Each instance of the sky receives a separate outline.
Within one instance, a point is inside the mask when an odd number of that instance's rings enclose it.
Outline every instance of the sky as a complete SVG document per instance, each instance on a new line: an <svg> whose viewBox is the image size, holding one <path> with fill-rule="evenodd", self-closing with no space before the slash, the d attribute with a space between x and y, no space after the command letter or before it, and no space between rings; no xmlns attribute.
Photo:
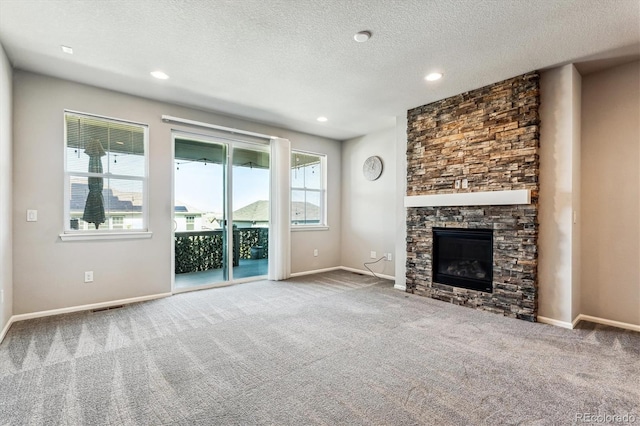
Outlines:
<svg viewBox="0 0 640 426"><path fill-rule="evenodd" d="M174 172L175 180L175 199L176 205L184 203L191 207L204 212L222 213L224 208L223 203L224 182L223 167L218 164L206 164L199 162L180 163ZM233 211L257 201L269 199L269 173L268 169L263 169L235 166L233 170Z"/></svg>
<svg viewBox="0 0 640 426"><path fill-rule="evenodd" d="M175 199L176 205L183 203L202 211L219 213L223 212L223 167L219 164L177 161L175 173ZM269 170L265 169L233 166L233 211L259 200L269 200ZM320 188L320 179L319 164L292 170L291 179L292 187ZM304 201L304 191L294 191L292 193L292 201ZM307 201L320 206L319 193L316 200L307 198Z"/></svg>

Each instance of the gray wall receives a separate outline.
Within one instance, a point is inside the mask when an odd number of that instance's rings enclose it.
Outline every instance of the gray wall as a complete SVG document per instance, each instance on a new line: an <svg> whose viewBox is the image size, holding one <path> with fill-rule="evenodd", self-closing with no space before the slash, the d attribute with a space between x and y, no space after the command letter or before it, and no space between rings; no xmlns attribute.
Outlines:
<svg viewBox="0 0 640 426"><path fill-rule="evenodd" d="M375 251L379 259L385 253L392 253L395 257L396 235L396 128L393 127L343 142L342 151L343 164L342 171L342 266L365 270L363 263L371 261L370 252ZM383 173L376 181L369 181L363 176L362 169L364 161L371 155L381 156L383 163ZM391 276L395 275L395 262L383 260L370 267L375 272Z"/></svg>
<svg viewBox="0 0 640 426"><path fill-rule="evenodd" d="M582 201L583 205L582 238L582 314L640 325L640 109L640 62L636 61L585 76L583 80L582 120Z"/></svg>
<svg viewBox="0 0 640 426"><path fill-rule="evenodd" d="M292 149L298 149L311 152L327 154L327 220L328 230L301 231L297 230L291 232L291 269L292 273L335 267L340 265L340 241L342 233L341 222L341 201L340 197L342 180L342 170L341 143L333 140L324 139L314 136L298 134L290 132L280 131L280 133L290 135ZM318 249L318 257L313 256L314 249Z"/></svg>
<svg viewBox="0 0 640 426"><path fill-rule="evenodd" d="M362 270L371 250L396 253L394 262L380 262L375 270L388 275L398 274L396 285L403 288L404 264L405 212L402 202L405 191L406 116L397 116L397 126L342 143L243 120L158 102L21 71L14 72L13 99L11 87L12 71L3 51L0 58L0 219L1 288L5 298L0 307L2 327L12 315L161 293L170 292L171 204L171 129L180 127L161 122L160 115L166 114L290 138L293 148L328 154L328 230L292 232L292 273L344 265ZM541 174L540 315L568 323L579 313L640 325L639 240L640 146L638 102L638 62L587 76L580 91L580 77L571 65L542 73L543 107L541 145ZM143 122L150 125L150 227L154 237L148 240L61 242L58 237L63 225L63 127L62 112L65 108ZM362 161L370 155L381 155L386 167L381 179L370 183L361 176ZM606 219L611 226L623 226L622 243L616 243L592 231ZM39 210L39 222L29 223L24 220L26 208ZM84 270L94 270L95 283L83 283ZM576 152L578 140L582 140L582 165ZM580 93L584 93L582 119L580 115ZM578 223L573 225L573 211L578 212ZM584 222L580 216L580 202L584 207ZM11 230L21 238L11 241ZM605 273L614 274L615 279L604 279ZM319 249L319 257L313 257L313 249ZM584 187L580 195L580 179Z"/></svg>
<svg viewBox="0 0 640 426"><path fill-rule="evenodd" d="M270 127L260 124L154 101L22 71L14 73L14 177L13 232L21 237L13 241L14 315L162 293L171 292L171 219L172 153L171 130L180 126L163 123L160 117L165 114L289 138L294 149L302 149L327 154L329 167L329 231L295 232L292 236L292 272L340 265L340 142ZM150 127L149 207L151 239L72 242L62 242L58 236L62 232L64 203L63 186L63 109L68 109L147 123ZM27 223L24 219L26 209L38 209L38 221ZM94 283L83 283L83 271L94 270ZM312 248L318 248L322 254L312 264Z"/></svg>
<svg viewBox="0 0 640 426"><path fill-rule="evenodd" d="M0 301L0 331L4 329L13 313L12 302L13 297L12 292L13 287L12 282L12 179L12 69L2 46L0 44Z"/></svg>

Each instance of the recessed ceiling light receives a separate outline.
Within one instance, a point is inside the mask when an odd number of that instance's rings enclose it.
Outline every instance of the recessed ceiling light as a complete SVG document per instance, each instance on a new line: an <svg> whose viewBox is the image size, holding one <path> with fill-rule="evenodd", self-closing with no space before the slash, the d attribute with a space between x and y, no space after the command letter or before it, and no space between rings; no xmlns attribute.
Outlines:
<svg viewBox="0 0 640 426"><path fill-rule="evenodd" d="M162 71L157 70L159 71L154 71L150 73L154 78L165 80L163 79L168 79L169 77L167 74Z"/></svg>
<svg viewBox="0 0 640 426"><path fill-rule="evenodd" d="M65 53L69 54L73 54L73 49L71 47L63 45L61 45L61 50Z"/></svg>
<svg viewBox="0 0 640 426"><path fill-rule="evenodd" d="M368 41L371 36L371 33L368 31L363 31L356 33L354 36L354 40L361 43L364 42Z"/></svg>
<svg viewBox="0 0 640 426"><path fill-rule="evenodd" d="M328 118L323 116L321 116L317 118L317 121L322 122L327 122L328 120Z"/></svg>
<svg viewBox="0 0 640 426"><path fill-rule="evenodd" d="M443 74L441 73L435 72L427 75L425 78L428 81L434 81L438 80L443 77Z"/></svg>

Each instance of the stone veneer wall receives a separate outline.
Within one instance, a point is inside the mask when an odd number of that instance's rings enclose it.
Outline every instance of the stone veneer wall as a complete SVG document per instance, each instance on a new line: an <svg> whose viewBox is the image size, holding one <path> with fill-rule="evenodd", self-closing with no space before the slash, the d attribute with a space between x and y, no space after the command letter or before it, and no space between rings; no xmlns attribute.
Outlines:
<svg viewBox="0 0 640 426"><path fill-rule="evenodd" d="M532 201L530 205L409 208L407 214L407 291L454 303L535 322L537 309L537 262L539 166L539 74L533 72L423 106L408 111L407 180L407 196L464 192L530 189ZM432 227L482 228L494 230L494 259L493 294L432 282ZM455 179L468 179L469 189L454 189Z"/></svg>

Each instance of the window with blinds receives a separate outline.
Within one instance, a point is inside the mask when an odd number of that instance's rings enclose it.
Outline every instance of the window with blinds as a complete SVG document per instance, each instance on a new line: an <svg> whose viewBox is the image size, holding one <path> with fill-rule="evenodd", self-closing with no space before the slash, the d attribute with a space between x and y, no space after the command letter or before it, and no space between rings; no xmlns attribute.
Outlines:
<svg viewBox="0 0 640 426"><path fill-rule="evenodd" d="M326 166L326 155L315 154L297 151L292 151L291 164L291 222L293 226L326 226L326 186L325 182Z"/></svg>
<svg viewBox="0 0 640 426"><path fill-rule="evenodd" d="M77 112L65 111L65 176L66 194L65 232L147 231L147 208L146 203L148 126L125 121L105 118Z"/></svg>

